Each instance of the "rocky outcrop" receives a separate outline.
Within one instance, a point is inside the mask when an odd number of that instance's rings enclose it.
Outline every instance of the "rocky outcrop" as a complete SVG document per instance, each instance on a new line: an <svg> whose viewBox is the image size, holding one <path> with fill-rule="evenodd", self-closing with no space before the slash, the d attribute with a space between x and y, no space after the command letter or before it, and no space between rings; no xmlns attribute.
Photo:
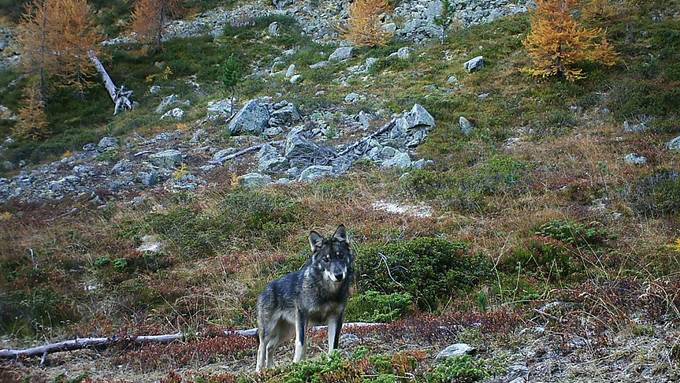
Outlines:
<svg viewBox="0 0 680 383"><path fill-rule="evenodd" d="M269 110L267 104L259 100L251 100L237 113L228 126L229 133L233 135L246 134L259 134L263 133L265 129L269 127Z"/></svg>

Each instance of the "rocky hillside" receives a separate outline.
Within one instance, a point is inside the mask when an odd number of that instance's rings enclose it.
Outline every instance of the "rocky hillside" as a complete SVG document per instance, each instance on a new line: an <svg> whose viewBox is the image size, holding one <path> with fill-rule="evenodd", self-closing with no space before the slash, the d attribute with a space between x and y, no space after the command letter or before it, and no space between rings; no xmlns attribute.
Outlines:
<svg viewBox="0 0 680 383"><path fill-rule="evenodd" d="M20 71L21 56L10 19L0 31L0 350L24 348L79 337L105 337L112 346L0 360L0 382L67 382L670 382L680 380L680 4L675 0L584 2L576 17L587 26L604 30L620 58L616 67L585 66L586 78L575 82L556 79L534 80L522 70L530 65L523 42L529 30L534 1L488 0L391 0L393 11L381 16L381 28L394 36L385 47L357 47L342 39L339 27L347 21L349 2L334 0L258 0L195 3L187 0L182 18L167 23L163 50L149 51L122 27L130 16L127 2L97 2L97 17L107 33L102 60L114 81L132 90L135 109L115 115L107 92L96 83L80 98L67 89L51 89L46 113L51 133L37 142L11 135L27 79ZM256 339L224 331L255 326L255 299L266 283L301 266L309 256L306 235L312 228L328 234L341 222L348 227L357 257L357 276L346 320L379 324L344 328L340 353L324 357L325 329L311 334L310 361L292 366L292 343L278 350L277 369L254 375ZM226 60L237 59L242 77L233 94L221 83ZM139 335L177 334L170 343L143 343Z"/></svg>

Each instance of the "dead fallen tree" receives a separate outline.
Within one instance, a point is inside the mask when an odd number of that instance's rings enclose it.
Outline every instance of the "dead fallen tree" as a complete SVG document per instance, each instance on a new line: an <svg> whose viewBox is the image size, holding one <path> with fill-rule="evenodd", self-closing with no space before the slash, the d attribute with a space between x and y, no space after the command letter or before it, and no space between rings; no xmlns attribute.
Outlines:
<svg viewBox="0 0 680 383"><path fill-rule="evenodd" d="M88 56L90 60L100 74L105 87L110 97L114 104L114 116L121 110L131 110L133 107L132 98L133 90L126 90L124 86L117 87L96 55L93 50L88 51Z"/></svg>
<svg viewBox="0 0 680 383"><path fill-rule="evenodd" d="M101 337L79 338L23 349L0 349L0 359L17 359L23 357L41 357L41 364L45 363L48 354L59 352L71 351L85 349L104 349L117 344L133 343L139 345L152 343L159 344L165 344L177 341L183 341L190 337L189 335L181 332L171 334L121 337ZM257 337L257 328L242 330L224 330L223 336ZM373 327L385 326L381 323L369 323L358 322L345 324L344 329ZM312 332L322 331L326 329L326 326L316 326L311 329Z"/></svg>

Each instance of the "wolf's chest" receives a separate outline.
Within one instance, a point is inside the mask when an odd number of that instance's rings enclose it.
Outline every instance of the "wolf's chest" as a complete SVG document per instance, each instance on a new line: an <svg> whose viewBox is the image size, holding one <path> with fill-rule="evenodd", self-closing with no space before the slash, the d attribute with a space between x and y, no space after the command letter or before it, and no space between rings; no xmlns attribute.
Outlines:
<svg viewBox="0 0 680 383"><path fill-rule="evenodd" d="M329 318L334 317L340 314L341 309L341 305L336 302L328 302L317 306L310 310L309 311L309 316L310 320L316 323L325 323Z"/></svg>

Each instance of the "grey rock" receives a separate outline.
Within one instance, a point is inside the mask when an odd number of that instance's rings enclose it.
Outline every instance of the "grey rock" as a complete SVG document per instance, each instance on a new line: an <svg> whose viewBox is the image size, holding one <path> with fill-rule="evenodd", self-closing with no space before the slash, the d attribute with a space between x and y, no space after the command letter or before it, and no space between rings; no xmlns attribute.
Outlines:
<svg viewBox="0 0 680 383"><path fill-rule="evenodd" d="M361 98L361 96L353 91L345 96L344 101L351 104L358 102Z"/></svg>
<svg viewBox="0 0 680 383"><path fill-rule="evenodd" d="M485 65L485 62L483 56L478 56L464 63L464 69L469 73L483 69Z"/></svg>
<svg viewBox="0 0 680 383"><path fill-rule="evenodd" d="M251 188L262 187L272 183L272 177L258 173L249 173L239 177L238 180L239 184L244 187Z"/></svg>
<svg viewBox="0 0 680 383"><path fill-rule="evenodd" d="M300 175L298 180L301 182L310 182L326 177L330 177L335 176L334 169L332 166L312 165L303 170Z"/></svg>
<svg viewBox="0 0 680 383"><path fill-rule="evenodd" d="M273 146L269 144L264 144L258 153L258 170L264 172L276 172L283 171L288 168L288 160L280 155L278 151Z"/></svg>
<svg viewBox="0 0 680 383"><path fill-rule="evenodd" d="M448 358L456 356L468 355L473 354L476 350L471 346L465 343L457 343L448 346L443 350L439 352L435 359L437 361L442 361Z"/></svg>
<svg viewBox="0 0 680 383"><path fill-rule="evenodd" d="M161 87L157 85L152 85L149 89L149 93L153 95L155 95L159 93L161 89Z"/></svg>
<svg viewBox="0 0 680 383"><path fill-rule="evenodd" d="M92 143L87 143L89 144L85 144L82 148L82 150L87 152L89 151L93 151L97 149L98 147L96 144Z"/></svg>
<svg viewBox="0 0 680 383"><path fill-rule="evenodd" d="M408 124L408 128L411 129L420 126L430 127L431 128L435 126L435 121L431 114L423 107L419 104L414 104L411 110L405 117Z"/></svg>
<svg viewBox="0 0 680 383"><path fill-rule="evenodd" d="M448 77L447 82L448 84L453 85L458 85L459 83L459 81L455 75L452 75Z"/></svg>
<svg viewBox="0 0 680 383"><path fill-rule="evenodd" d="M176 121L181 121L184 117L185 113L182 109L178 108L173 108L165 113L161 116L161 120L168 119L172 119Z"/></svg>
<svg viewBox="0 0 680 383"><path fill-rule="evenodd" d="M132 168L132 162L126 159L122 159L115 164L111 170L112 174L118 174L130 171ZM75 167L74 170L75 172Z"/></svg>
<svg viewBox="0 0 680 383"><path fill-rule="evenodd" d="M291 77L289 81L292 84L296 84L302 81L302 76L298 74L296 74Z"/></svg>
<svg viewBox="0 0 680 383"><path fill-rule="evenodd" d="M342 61L348 59L352 56L353 52L353 48L349 46L345 46L347 47L340 47L335 50L329 57L329 61L337 61L335 62Z"/></svg>
<svg viewBox="0 0 680 383"><path fill-rule="evenodd" d="M680 151L680 136L678 136L667 143L666 145L668 149L668 150L675 151Z"/></svg>
<svg viewBox="0 0 680 383"><path fill-rule="evenodd" d="M294 76L296 67L295 64L290 64L290 65L286 71L285 76L286 78L290 78Z"/></svg>
<svg viewBox="0 0 680 383"><path fill-rule="evenodd" d="M298 110L294 104L286 102L284 106L282 106L271 112L268 124L273 127L291 126L301 121L302 118Z"/></svg>
<svg viewBox="0 0 680 383"><path fill-rule="evenodd" d="M329 61L321 61L314 64L309 65L309 68L312 69L318 69L326 67L330 64Z"/></svg>
<svg viewBox="0 0 680 383"><path fill-rule="evenodd" d="M407 59L409 58L411 53L413 50L413 48L407 47L402 47L401 49L400 47L396 53L396 56L400 59Z"/></svg>
<svg viewBox="0 0 680 383"><path fill-rule="evenodd" d="M146 187L151 187L155 186L158 182L158 173L155 171L152 170L148 171L144 171L137 173L137 179Z"/></svg>
<svg viewBox="0 0 680 383"><path fill-rule="evenodd" d="M269 24L268 29L268 33L269 35L274 37L279 36L279 26L278 22L273 22Z"/></svg>
<svg viewBox="0 0 680 383"><path fill-rule="evenodd" d="M382 25L383 32L384 31L391 34L395 33L397 29L397 25L394 23L386 23Z"/></svg>
<svg viewBox="0 0 680 383"><path fill-rule="evenodd" d="M0 120L4 120L15 121L18 119L17 115L11 110L5 106L4 105L0 105Z"/></svg>
<svg viewBox="0 0 680 383"><path fill-rule="evenodd" d="M433 164L435 162L431 160L422 159L418 159L420 160L414 161L411 165L411 167L415 169L423 169Z"/></svg>
<svg viewBox="0 0 680 383"><path fill-rule="evenodd" d="M231 101L228 99L218 100L210 101L207 106L207 118L212 121L220 119L225 119L229 117L232 112L233 108Z"/></svg>
<svg viewBox="0 0 680 383"><path fill-rule="evenodd" d="M204 129L200 128L193 132L191 139L190 138L190 143L194 144L198 143L202 140L205 135L206 137L206 132Z"/></svg>
<svg viewBox="0 0 680 383"><path fill-rule="evenodd" d="M474 128L473 124L466 118L464 116L460 116L459 121L459 126L461 130L464 135L469 135L473 132Z"/></svg>
<svg viewBox="0 0 680 383"><path fill-rule="evenodd" d="M385 168L393 168L406 169L411 166L411 160L409 154L405 152L399 152L393 157L387 160L383 161L381 166Z"/></svg>
<svg viewBox="0 0 680 383"><path fill-rule="evenodd" d="M182 163L182 156L181 152L175 149L169 149L150 155L149 158L150 162L155 165L164 168L174 168Z"/></svg>
<svg viewBox="0 0 680 383"><path fill-rule="evenodd" d="M647 118L643 118L642 120L636 123L632 123L627 120L623 122L623 131L626 133L642 133L648 130L649 129L647 125L651 120L652 119Z"/></svg>
<svg viewBox="0 0 680 383"><path fill-rule="evenodd" d="M643 156L641 156L635 153L630 153L624 157L624 161L626 164L633 165L643 165L647 163L647 158Z"/></svg>
<svg viewBox="0 0 680 383"><path fill-rule="evenodd" d="M229 131L232 135L245 134L260 134L268 127L269 111L266 104L258 100L250 100L235 116L230 123L228 127Z"/></svg>
<svg viewBox="0 0 680 383"><path fill-rule="evenodd" d="M136 250L143 253L150 253L154 254L159 253L163 250L164 244L157 235L146 235L142 237L142 245L138 246Z"/></svg>
<svg viewBox="0 0 680 383"><path fill-rule="evenodd" d="M118 148L118 139L114 137L110 137L108 136L102 138L97 145L97 149L99 152L103 152L116 149Z"/></svg>

